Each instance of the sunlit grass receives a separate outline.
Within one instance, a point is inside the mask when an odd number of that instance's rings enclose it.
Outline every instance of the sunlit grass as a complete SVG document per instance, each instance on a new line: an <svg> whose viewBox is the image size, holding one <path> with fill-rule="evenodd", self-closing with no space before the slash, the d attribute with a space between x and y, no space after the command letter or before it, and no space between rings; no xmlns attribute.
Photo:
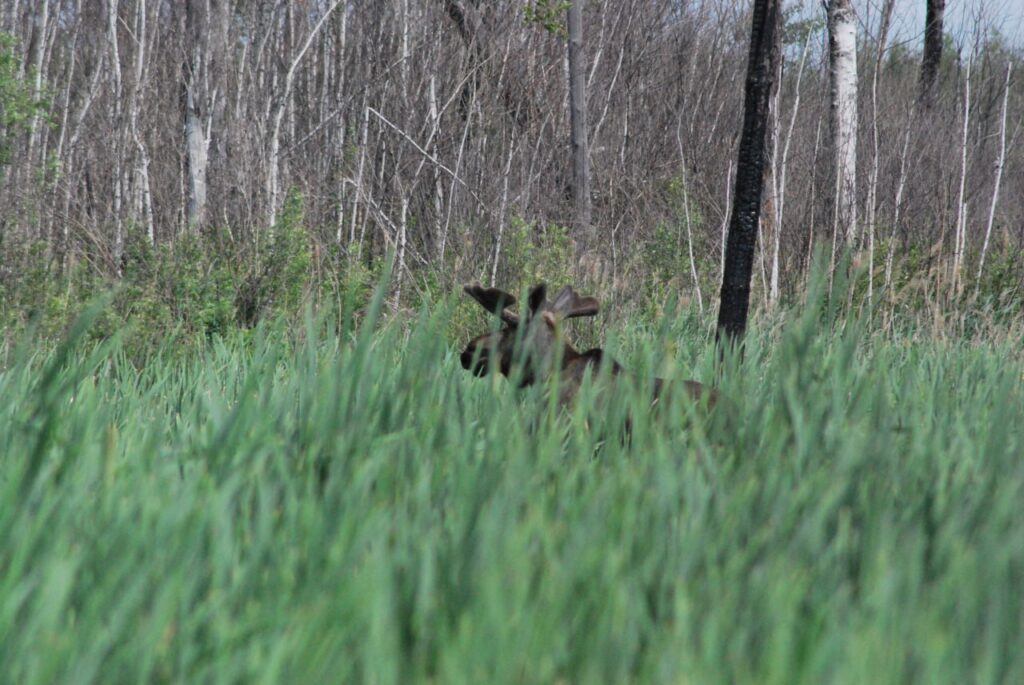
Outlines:
<svg viewBox="0 0 1024 685"><path fill-rule="evenodd" d="M439 305L411 324L380 324L372 311L355 330L325 318L292 330L280 324L137 365L114 340L98 349L73 339L56 352L21 352L0 377L0 682L114 682L560 682L781 683L1024 682L1024 405L1021 356L1007 345L897 344L867 338L853 323L842 333L818 334L816 318L791 316L778 336L752 332L744 364L728 369L721 386L729 404L713 418L676 405L649 416L639 390L596 405L588 395L570 416L556 413L542 388L519 392L506 383L474 379L460 369L445 306ZM682 316L653 327L617 325L609 345L628 369L711 379L714 358L707 334ZM621 435L627 411L634 429Z"/></svg>

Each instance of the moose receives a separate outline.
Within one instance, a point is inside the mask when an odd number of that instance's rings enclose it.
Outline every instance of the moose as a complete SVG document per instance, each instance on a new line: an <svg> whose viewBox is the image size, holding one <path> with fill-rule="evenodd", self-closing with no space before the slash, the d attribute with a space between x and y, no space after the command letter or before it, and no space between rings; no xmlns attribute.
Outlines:
<svg viewBox="0 0 1024 685"><path fill-rule="evenodd" d="M478 282L464 286L464 291L486 310L499 317L504 326L493 332L484 333L470 340L460 356L462 367L477 376L484 376L494 367L506 377L519 380L520 386L525 387L545 380L557 374L559 378L559 405L566 407L572 404L589 369L594 376L603 365L610 365L610 375L613 380L625 374L625 370L599 347L579 353L569 342L559 324L569 318L595 316L599 310L599 303L594 297L579 297L569 285L564 286L551 301L547 300L545 283L540 284L529 290L526 310L522 317L510 309L518 301L513 295L496 288L484 288ZM718 392L713 388L691 379L680 384L688 397L713 409L718 400ZM653 382L652 403L658 402L675 384L656 377Z"/></svg>

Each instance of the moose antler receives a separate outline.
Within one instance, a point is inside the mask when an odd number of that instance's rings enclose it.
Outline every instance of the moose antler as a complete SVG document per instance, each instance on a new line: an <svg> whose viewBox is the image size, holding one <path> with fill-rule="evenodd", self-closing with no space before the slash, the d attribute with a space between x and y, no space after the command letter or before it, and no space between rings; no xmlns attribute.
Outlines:
<svg viewBox="0 0 1024 685"><path fill-rule="evenodd" d="M544 312L549 313L556 319L561 320L571 318L597 315L599 308L599 303L595 297L581 297L568 285L564 286L555 296L552 302L546 300L546 289L543 283L530 290L528 301L528 309L531 313ZM507 292L497 288L484 288L478 281L464 286L464 291L487 310L498 315L504 322L515 326L519 321L518 315L508 309L517 303L516 297Z"/></svg>
<svg viewBox="0 0 1024 685"><path fill-rule="evenodd" d="M546 308L560 319L589 316L595 316L599 310L599 303L597 299L592 297L581 297L575 293L571 286L565 285L556 295L554 299Z"/></svg>
<svg viewBox="0 0 1024 685"><path fill-rule="evenodd" d="M513 295L497 288L484 288L478 281L471 284L464 285L464 291L484 308L497 315L507 324L514 325L518 324L518 316L506 310L507 307L514 306L517 300Z"/></svg>

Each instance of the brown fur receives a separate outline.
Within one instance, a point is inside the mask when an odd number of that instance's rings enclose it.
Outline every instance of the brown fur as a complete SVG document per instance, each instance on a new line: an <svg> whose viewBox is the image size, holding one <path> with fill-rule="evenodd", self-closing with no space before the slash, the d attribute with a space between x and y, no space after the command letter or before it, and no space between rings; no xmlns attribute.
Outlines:
<svg viewBox="0 0 1024 685"><path fill-rule="evenodd" d="M522 318L506 309L516 303L516 297L495 288L485 289L478 284L466 285L464 290L487 310L499 316L505 325L498 330L471 339L460 356L461 366L479 376L487 375L491 367L490 356L496 355L496 369L507 377L519 377L521 386L527 386L547 378L553 373L559 373L559 403L563 406L572 405L589 369L594 376L602 365L611 364L610 374L614 380L627 372L600 348L577 352L561 331L560 322L567 318L596 315L599 303L593 298L582 298L575 294L570 286L565 286L549 303L543 283L530 290L527 312ZM718 399L717 390L696 381L686 380L679 384L655 377L653 384L652 403L656 403L674 388L681 387L694 402L706 402L709 409L714 407Z"/></svg>

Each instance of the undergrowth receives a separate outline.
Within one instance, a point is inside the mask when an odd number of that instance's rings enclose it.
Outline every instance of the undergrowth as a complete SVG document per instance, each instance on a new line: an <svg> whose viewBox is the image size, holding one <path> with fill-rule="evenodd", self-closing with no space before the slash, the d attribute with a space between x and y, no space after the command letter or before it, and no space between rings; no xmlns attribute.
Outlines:
<svg viewBox="0 0 1024 685"><path fill-rule="evenodd" d="M677 404L649 413L642 387L597 404L588 392L567 415L555 411L544 386L519 392L500 379L473 379L459 367L450 300L423 307L410 325L380 318L385 296L381 292L357 315L309 315L297 325L263 322L249 331L194 338L185 355L169 340L141 359L126 347L126 333L91 339L110 306L100 302L54 348L23 341L0 374L0 678L5 682L538 682L1021 682L1024 678L1024 508L1023 363L1013 341L980 344L878 335L865 321L830 319L828 307L806 306L749 333L744 361L728 360L717 382L727 402L711 417ZM715 378L715 352L699 316L667 315L655 324L610 323L609 351L638 375Z"/></svg>

